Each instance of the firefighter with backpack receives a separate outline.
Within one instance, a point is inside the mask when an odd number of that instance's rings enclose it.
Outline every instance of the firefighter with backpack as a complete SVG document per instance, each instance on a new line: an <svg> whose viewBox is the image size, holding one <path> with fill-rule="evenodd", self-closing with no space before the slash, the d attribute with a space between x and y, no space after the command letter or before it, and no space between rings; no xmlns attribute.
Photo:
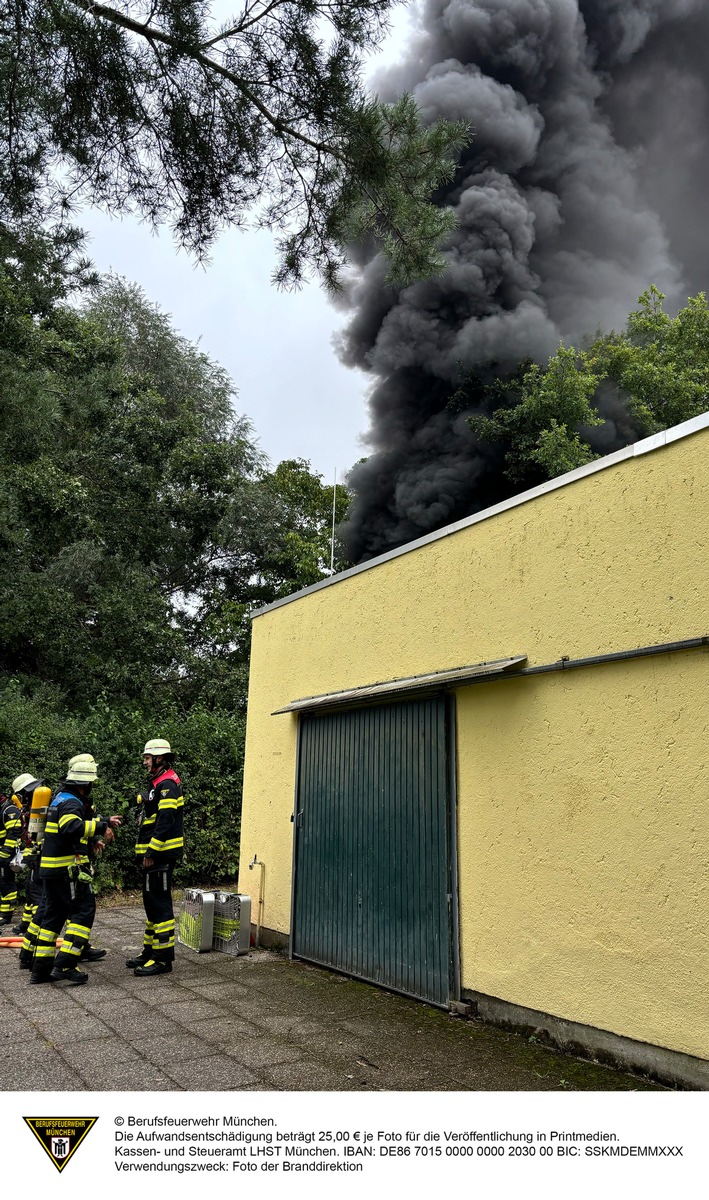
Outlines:
<svg viewBox="0 0 709 1200"><path fill-rule="evenodd" d="M79 970L78 963L87 951L96 908L88 857L90 843L98 837L110 844L123 819L117 815L106 818L92 815L91 788L97 777L97 766L91 755L80 755L71 760L66 778L48 807L39 873L44 885L44 898L36 917L37 932L30 982L36 984L52 981L73 985L86 983L88 974ZM56 939L67 922L62 945L55 957Z"/></svg>
<svg viewBox="0 0 709 1200"><path fill-rule="evenodd" d="M22 830L22 805L17 793L27 781L31 780L31 775L17 777L13 782L12 788L13 794L9 797L3 796L0 800L0 927L12 924L14 911L18 901L17 880L16 874L11 865L20 847Z"/></svg>
<svg viewBox="0 0 709 1200"><path fill-rule="evenodd" d="M41 780L28 772L17 777L13 782L13 790L20 804L21 828L18 846L22 854L22 870L27 872L23 879L25 891L25 902L20 923L13 929L14 933L25 936L40 904L43 891L43 885L39 875L41 840L47 806L51 798L51 790Z"/></svg>
<svg viewBox="0 0 709 1200"><path fill-rule="evenodd" d="M44 881L40 876L41 853L45 832L48 809L51 799L51 790L47 787L36 786L37 781L33 781L34 785L26 784L21 795L30 793L26 806L28 813L23 821L24 863L29 869L29 878L27 882L27 900L18 932L24 936L19 956L19 969L31 969L43 917L45 896ZM79 856L85 867L91 857L95 857L102 851L104 843L98 838L86 845L87 853ZM103 958L107 951L97 949L89 943L82 952L81 959L94 962ZM71 771L77 763L88 762L97 767L93 755L85 753L75 755L69 760L67 770Z"/></svg>

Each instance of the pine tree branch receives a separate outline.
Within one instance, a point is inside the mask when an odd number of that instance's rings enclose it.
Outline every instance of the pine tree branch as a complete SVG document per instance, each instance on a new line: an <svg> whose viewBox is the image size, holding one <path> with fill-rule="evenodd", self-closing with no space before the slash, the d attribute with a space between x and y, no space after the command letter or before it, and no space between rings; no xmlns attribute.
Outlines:
<svg viewBox="0 0 709 1200"><path fill-rule="evenodd" d="M293 0L271 0L264 9L252 17L256 4L251 8L246 4L241 20L235 25L228 29L224 30L208 41L200 44L199 50L207 49L230 37L243 32L262 21L276 9Z"/></svg>
<svg viewBox="0 0 709 1200"><path fill-rule="evenodd" d="M176 52L198 63L210 72L214 72L232 83L241 93L261 114L280 137L288 136L317 151L326 153L343 162L343 156L340 150L332 144L315 140L291 126L269 110L238 75L201 52L200 48L181 41L146 23L140 23L110 7L90 0L69 0L69 2L92 16L102 18L139 36L149 42L157 40Z"/></svg>

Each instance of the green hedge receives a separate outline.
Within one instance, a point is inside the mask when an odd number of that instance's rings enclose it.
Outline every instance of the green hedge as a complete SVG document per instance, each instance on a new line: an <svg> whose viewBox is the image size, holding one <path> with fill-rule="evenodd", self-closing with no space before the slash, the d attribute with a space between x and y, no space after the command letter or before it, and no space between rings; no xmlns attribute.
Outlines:
<svg viewBox="0 0 709 1200"><path fill-rule="evenodd" d="M31 686L12 679L0 687L0 778L2 790L8 793L14 776L30 770L54 788L64 776L68 759L77 752L92 752L99 763L99 779L94 786L95 808L104 815L120 812L125 818L116 843L104 853L96 880L98 891L139 886L140 875L133 851L137 830L136 794L143 789L142 749L148 738L167 737L177 754L176 768L184 784L186 857L174 876L177 886L195 885L237 878L245 715L196 705L182 712L169 696L152 702L151 710L100 700L84 714L66 712L60 694L46 685Z"/></svg>

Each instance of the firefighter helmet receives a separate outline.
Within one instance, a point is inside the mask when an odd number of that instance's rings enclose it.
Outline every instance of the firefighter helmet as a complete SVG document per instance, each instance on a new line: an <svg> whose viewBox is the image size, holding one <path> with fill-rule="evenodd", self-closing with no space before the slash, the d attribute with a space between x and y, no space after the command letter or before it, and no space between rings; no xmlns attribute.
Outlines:
<svg viewBox="0 0 709 1200"><path fill-rule="evenodd" d="M31 785L37 786L41 781L29 773L24 773L15 778L12 783L12 791L17 793Z"/></svg>
<svg viewBox="0 0 709 1200"><path fill-rule="evenodd" d="M145 755L158 756L172 753L170 744L167 740L158 738L150 740L146 742L143 753Z"/></svg>
<svg viewBox="0 0 709 1200"><path fill-rule="evenodd" d="M81 762L89 763L93 764L98 769L98 764L92 754L86 753L82 753L73 756L68 763L68 770L71 771L75 765Z"/></svg>
<svg viewBox="0 0 709 1200"><path fill-rule="evenodd" d="M74 782L82 784L87 784L92 783L98 778L97 765L92 756L90 759L82 757L79 761L74 761L72 765L68 769L66 777L67 782Z"/></svg>

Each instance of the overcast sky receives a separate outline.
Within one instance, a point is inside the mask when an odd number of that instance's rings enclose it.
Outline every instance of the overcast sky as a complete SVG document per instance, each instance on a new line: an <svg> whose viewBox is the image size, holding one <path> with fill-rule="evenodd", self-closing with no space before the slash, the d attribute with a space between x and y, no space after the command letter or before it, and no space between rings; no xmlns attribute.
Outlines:
<svg viewBox="0 0 709 1200"><path fill-rule="evenodd" d="M315 281L296 293L279 293L270 282L275 262L271 233L227 231L214 246L209 266L202 268L176 247L168 230L157 234L134 218L112 219L99 211L85 209L76 218L89 235L88 251L100 271L113 271L140 285L149 299L171 314L176 328L228 370L238 389L237 409L251 419L258 442L274 463L286 458L304 457L329 483L337 467L338 478L368 451L359 439L367 427L366 398L369 380L363 373L342 367L337 358L331 340L344 321ZM391 35L372 63L373 70L395 59L406 40L408 9L395 10Z"/></svg>

